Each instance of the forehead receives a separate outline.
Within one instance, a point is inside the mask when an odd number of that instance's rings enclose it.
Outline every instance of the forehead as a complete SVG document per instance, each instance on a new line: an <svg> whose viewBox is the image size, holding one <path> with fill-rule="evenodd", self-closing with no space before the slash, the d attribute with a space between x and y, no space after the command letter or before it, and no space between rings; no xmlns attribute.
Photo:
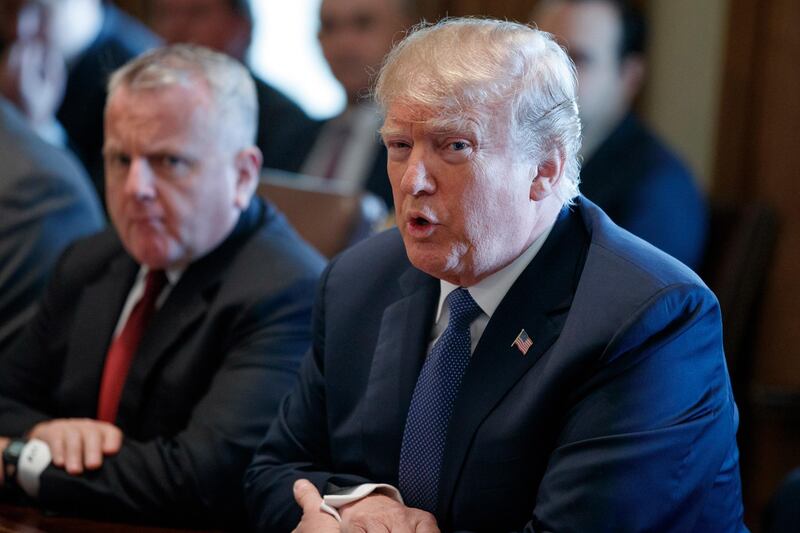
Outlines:
<svg viewBox="0 0 800 533"><path fill-rule="evenodd" d="M182 84L175 84L150 88L133 89L123 86L116 88L111 95L106 112L106 120L109 126L108 130L111 135L117 134L150 137L158 137L173 134L199 134L212 128L208 118L211 114L211 103L209 92L198 85L189 86Z"/></svg>
<svg viewBox="0 0 800 533"><path fill-rule="evenodd" d="M584 51L601 49L613 53L616 49L621 38L621 22L619 14L616 8L608 2L600 0L596 1L571 2L557 1L550 3L545 3L544 7L538 10L534 22L543 30L555 35L557 39L571 51L578 49Z"/></svg>
<svg viewBox="0 0 800 533"><path fill-rule="evenodd" d="M481 110L475 109L454 111L426 106L395 103L388 106L382 132L387 133L419 124L424 126L424 130L429 133L456 132L470 133L481 135L503 131L506 121L502 120L503 113L493 113L488 108Z"/></svg>

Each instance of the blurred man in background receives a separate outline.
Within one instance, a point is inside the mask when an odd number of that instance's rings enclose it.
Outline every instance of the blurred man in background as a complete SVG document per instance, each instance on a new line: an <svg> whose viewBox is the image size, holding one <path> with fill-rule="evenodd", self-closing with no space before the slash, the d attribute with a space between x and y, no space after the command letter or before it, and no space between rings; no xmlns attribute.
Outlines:
<svg viewBox="0 0 800 533"><path fill-rule="evenodd" d="M246 56L251 43L254 24L252 9L248 0L152 0L152 27L169 43L194 43L225 53L246 64ZM251 72L256 84L259 108L259 121L256 144L262 150L264 167L297 172L312 142L316 125L292 100Z"/></svg>
<svg viewBox="0 0 800 533"><path fill-rule="evenodd" d="M382 199L390 207L394 204L386 170L386 153L377 131L382 121L380 111L369 101L371 81L394 42L402 38L404 30L415 21L414 3L410 0L322 0L320 11L319 43L333 74L345 90L348 105L341 114L323 123L311 152L302 168L302 173L332 179L355 188L369 190Z"/></svg>
<svg viewBox="0 0 800 533"><path fill-rule="evenodd" d="M114 70L143 51L159 44L159 39L143 25L110 4L97 0L6 0L2 26L3 59L0 68L0 90L23 111L38 130L50 140L70 146L84 164L102 199L104 195L102 148L103 140L103 112L108 78Z"/></svg>
<svg viewBox="0 0 800 533"><path fill-rule="evenodd" d="M102 208L94 190L80 163L69 153L44 141L35 133L22 115L10 102L0 96L0 219L0 354L34 314L37 303L60 253L75 240L100 230L105 224Z"/></svg>
<svg viewBox="0 0 800 533"><path fill-rule="evenodd" d="M581 192L600 206L618 224L696 269L700 266L707 232L707 209L705 201L689 171L673 152L636 118L631 108L642 86L645 74L646 25L642 14L626 0L540 0L532 13L533 20L540 29L552 33L567 49L577 68L579 85L578 94L581 119L584 126L582 155L584 160L581 176Z"/></svg>

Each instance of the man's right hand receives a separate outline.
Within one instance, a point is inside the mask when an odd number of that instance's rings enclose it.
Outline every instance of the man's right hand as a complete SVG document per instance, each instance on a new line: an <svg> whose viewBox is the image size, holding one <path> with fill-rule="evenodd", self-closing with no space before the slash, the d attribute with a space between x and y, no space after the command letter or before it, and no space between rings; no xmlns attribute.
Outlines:
<svg viewBox="0 0 800 533"><path fill-rule="evenodd" d="M303 479L299 479L294 484L293 489L295 501L302 508L303 512L302 519L292 533L338 533L341 531L339 522L333 516L320 510L320 505L322 502L322 498L317 489L310 481Z"/></svg>
<svg viewBox="0 0 800 533"><path fill-rule="evenodd" d="M98 469L102 464L104 456L116 454L122 445L123 435L119 428L111 424L91 419L56 419L38 423L28 434L28 438L37 438L48 444L52 457L53 464L73 475L81 474L84 470L91 470Z"/></svg>

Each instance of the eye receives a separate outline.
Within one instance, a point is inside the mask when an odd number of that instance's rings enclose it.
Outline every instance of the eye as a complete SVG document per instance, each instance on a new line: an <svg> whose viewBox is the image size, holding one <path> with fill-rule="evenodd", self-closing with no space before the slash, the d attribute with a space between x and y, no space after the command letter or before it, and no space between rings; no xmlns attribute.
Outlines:
<svg viewBox="0 0 800 533"><path fill-rule="evenodd" d="M364 32L370 30L373 26L375 22L374 17L367 14L360 14L354 18L352 22L352 25L355 30L359 32Z"/></svg>
<svg viewBox="0 0 800 533"><path fill-rule="evenodd" d="M460 138L451 138L444 140L441 151L443 159L451 163L459 164L468 160L472 154L474 149L473 143L468 140Z"/></svg>
<svg viewBox="0 0 800 533"><path fill-rule="evenodd" d="M172 155L162 155L156 158L156 162L161 166L176 167L182 164L184 160L176 156Z"/></svg>
<svg viewBox="0 0 800 533"><path fill-rule="evenodd" d="M126 168L130 165L131 159L129 155L119 152L110 152L106 153L104 158L106 166L112 169Z"/></svg>
<svg viewBox="0 0 800 533"><path fill-rule="evenodd" d="M152 156L150 159L151 164L158 174L168 176L177 176L186 173L191 167L190 161L184 157L173 154L166 153Z"/></svg>
<svg viewBox="0 0 800 533"><path fill-rule="evenodd" d="M390 141L386 143L385 143L388 149L401 149L399 150L410 148L410 144L404 141Z"/></svg>
<svg viewBox="0 0 800 533"><path fill-rule="evenodd" d="M411 149L411 144L405 140L399 139L384 139L384 144L387 149L388 158L397 161L405 158Z"/></svg>

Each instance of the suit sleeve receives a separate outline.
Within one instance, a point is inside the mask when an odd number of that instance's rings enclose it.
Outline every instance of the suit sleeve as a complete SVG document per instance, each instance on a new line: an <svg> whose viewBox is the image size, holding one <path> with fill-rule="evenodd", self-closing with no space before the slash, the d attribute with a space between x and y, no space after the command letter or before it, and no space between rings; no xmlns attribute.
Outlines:
<svg viewBox="0 0 800 533"><path fill-rule="evenodd" d="M21 437L38 423L53 418L56 411L51 399L53 390L57 387L66 351L66 339L69 326L63 318L70 315L68 308L78 296L64 282L68 265L76 255L74 246L69 246L61 256L35 313L23 330L0 356L0 435L8 437Z"/></svg>
<svg viewBox="0 0 800 533"><path fill-rule="evenodd" d="M309 327L316 276L307 271L271 294L240 307L225 334L228 341L220 358L221 362L207 390L195 407L185 427L178 432L143 441L126 438L119 453L106 458L100 470L73 476L51 465L42 473L39 500L44 507L58 511L140 520L210 525L222 519L224 525L240 524L243 520L241 477L265 431L277 411L281 397L290 389L295 380L299 360L309 343ZM33 404L25 418L34 421L43 416Z"/></svg>
<svg viewBox="0 0 800 533"><path fill-rule="evenodd" d="M563 426L539 487L532 519L523 531L584 531L597 530L630 531L737 531L742 519L737 453L735 435L738 418L729 383L722 348L719 308L711 292L693 287L670 287L654 297L613 337L584 385L572 397Z"/></svg>
<svg viewBox="0 0 800 533"><path fill-rule="evenodd" d="M312 349L306 356L301 366L299 380L292 392L282 402L278 415L256 453L252 462L245 475L245 498L251 522L257 531L291 531L300 521L302 509L294 502L292 488L295 480L302 478L309 479L323 495L332 486L352 486L371 481L359 476L335 473L332 465L326 411L326 390L324 374L324 330L325 286L332 263L323 275L315 304Z"/></svg>
<svg viewBox="0 0 800 533"><path fill-rule="evenodd" d="M98 201L88 186L81 186L80 180L89 180L75 168L73 176L69 176L73 168L66 164L63 177L51 174L44 170L13 181L0 192L0 270L0 354L9 348L11 342L33 316L50 274L63 250L75 240L101 230L104 224Z"/></svg>

